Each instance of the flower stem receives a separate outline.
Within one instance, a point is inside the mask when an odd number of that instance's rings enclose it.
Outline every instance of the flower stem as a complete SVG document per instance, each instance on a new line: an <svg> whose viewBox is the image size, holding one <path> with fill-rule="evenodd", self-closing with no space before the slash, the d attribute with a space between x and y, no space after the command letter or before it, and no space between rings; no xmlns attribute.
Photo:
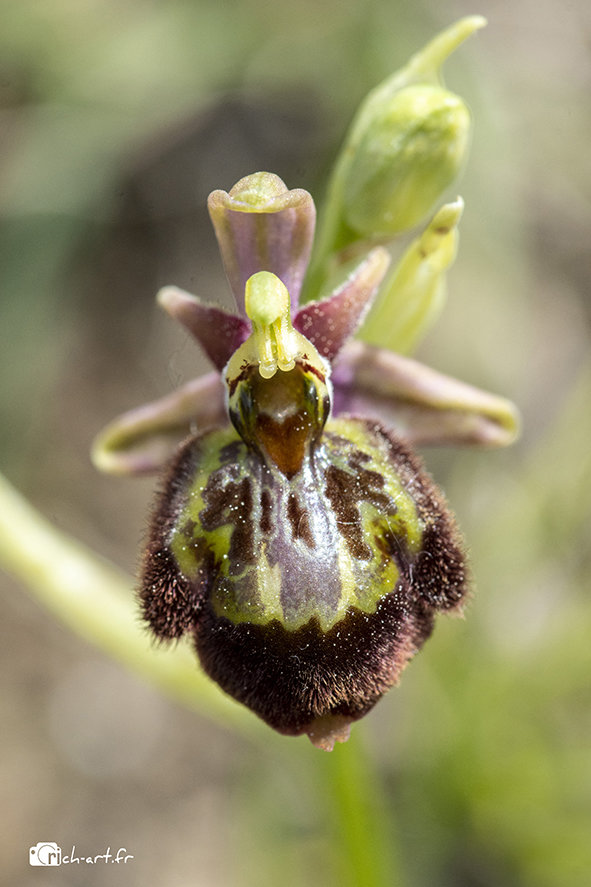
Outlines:
<svg viewBox="0 0 591 887"><path fill-rule="evenodd" d="M395 831L382 791L371 764L371 756L362 744L362 728L358 725L349 741L335 747L334 751L321 762L327 787L335 831L335 844L339 849L341 868L338 884L343 887L402 887L403 881Z"/></svg>
<svg viewBox="0 0 591 887"><path fill-rule="evenodd" d="M134 580L94 552L55 528L0 475L0 567L23 583L44 606L74 631L179 701L223 726L247 735L260 736L265 728L222 693L199 670L189 649L180 644L176 649L157 647L150 643L138 620L133 590Z"/></svg>

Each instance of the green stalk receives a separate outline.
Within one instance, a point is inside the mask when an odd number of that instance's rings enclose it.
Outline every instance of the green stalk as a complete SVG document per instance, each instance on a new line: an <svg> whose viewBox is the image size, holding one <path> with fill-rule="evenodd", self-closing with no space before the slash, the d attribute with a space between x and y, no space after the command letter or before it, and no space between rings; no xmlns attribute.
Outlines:
<svg viewBox="0 0 591 887"><path fill-rule="evenodd" d="M90 549L55 528L0 475L0 567L25 585L37 600L75 632L177 700L221 725L246 735L260 736L265 728L225 695L200 671L190 650L180 643L175 649L153 645L141 626L137 613L133 579Z"/></svg>
<svg viewBox="0 0 591 887"><path fill-rule="evenodd" d="M354 726L352 735L348 742L337 746L332 753L321 761L334 832L334 844L338 849L339 887L401 887L404 883L401 870L398 848L398 838L369 754L362 744L362 727Z"/></svg>

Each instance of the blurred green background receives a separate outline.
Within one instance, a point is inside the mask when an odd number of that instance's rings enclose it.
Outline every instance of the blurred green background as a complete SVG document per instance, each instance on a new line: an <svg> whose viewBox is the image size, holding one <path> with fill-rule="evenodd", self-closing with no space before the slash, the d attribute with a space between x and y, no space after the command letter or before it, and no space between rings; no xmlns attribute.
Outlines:
<svg viewBox="0 0 591 887"><path fill-rule="evenodd" d="M375 806L357 807L355 796L335 803L333 771L347 767L346 745L327 757L303 740L234 734L162 697L54 621L14 582L2 576L1 658L3 826L0 832L1 881L14 885L141 885L219 887L357 883L339 868L348 824L334 818L371 817L390 854L383 857L384 882L412 887L588 887L591 876L591 469L590 262L591 12L587 0L522 2L355 2L180 0L2 0L0 6L0 348L1 385L0 468L53 521L133 573L154 482L97 476L87 457L92 436L119 411L164 394L205 367L188 337L157 310L153 294L169 282L231 305L205 206L207 194L261 168L275 172L291 187L307 187L320 203L324 176L360 98L442 28L465 14L484 13L490 22L446 63L446 83L467 99L476 117L471 159L458 189L466 201L458 260L449 277L449 306L418 354L429 365L516 400L524 416L524 434L518 445L501 452L431 451L424 455L458 515L469 546L477 586L465 620L440 619L437 632L394 690L352 731L375 785ZM42 872L28 866L28 846L47 839L93 853L123 846L136 858L126 866L67 866Z"/></svg>

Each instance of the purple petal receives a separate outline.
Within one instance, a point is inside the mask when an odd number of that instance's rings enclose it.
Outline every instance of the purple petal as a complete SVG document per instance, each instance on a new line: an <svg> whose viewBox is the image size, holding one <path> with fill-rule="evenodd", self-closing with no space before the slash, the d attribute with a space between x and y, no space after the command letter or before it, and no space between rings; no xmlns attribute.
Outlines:
<svg viewBox="0 0 591 887"><path fill-rule="evenodd" d="M216 368L221 371L237 348L245 341L250 332L250 325L239 316L231 314L216 306L202 302L196 297L176 287L166 287L157 294L158 303L175 319L179 320L196 339Z"/></svg>
<svg viewBox="0 0 591 887"><path fill-rule="evenodd" d="M352 273L333 295L321 301L308 303L297 312L293 322L296 329L310 340L324 358L332 361L345 343L358 329L371 305L390 262L390 256L384 248L378 247L369 253L365 259Z"/></svg>
<svg viewBox="0 0 591 887"><path fill-rule="evenodd" d="M208 200L208 206L227 276L233 291L240 313L244 315L244 292L246 282L251 275L262 270L270 271L280 278L289 291L293 307L297 306L304 276L310 256L315 226L315 207L311 195L303 189L288 190L280 178L272 174L261 172L242 178L228 193L218 190L211 193Z"/></svg>

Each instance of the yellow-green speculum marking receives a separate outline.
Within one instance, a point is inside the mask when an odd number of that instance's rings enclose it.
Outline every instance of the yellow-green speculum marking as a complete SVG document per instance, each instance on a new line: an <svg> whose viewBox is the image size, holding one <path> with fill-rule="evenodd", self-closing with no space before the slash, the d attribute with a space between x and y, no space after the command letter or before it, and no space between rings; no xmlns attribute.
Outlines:
<svg viewBox="0 0 591 887"><path fill-rule="evenodd" d="M170 548L183 575L192 582L208 563L209 598L214 612L234 624L249 623L262 627L276 619L287 631L295 631L315 618L324 633L343 620L351 607L371 615L383 596L395 590L401 571L407 571L420 550L424 526L413 499L394 468L388 441L368 422L350 418L329 419L331 390L328 365L309 341L291 326L289 296L283 283L271 272L260 272L249 279L246 288L246 309L254 331L228 362L225 373L232 429L216 430L204 436L196 457L195 473L170 536Z"/></svg>

